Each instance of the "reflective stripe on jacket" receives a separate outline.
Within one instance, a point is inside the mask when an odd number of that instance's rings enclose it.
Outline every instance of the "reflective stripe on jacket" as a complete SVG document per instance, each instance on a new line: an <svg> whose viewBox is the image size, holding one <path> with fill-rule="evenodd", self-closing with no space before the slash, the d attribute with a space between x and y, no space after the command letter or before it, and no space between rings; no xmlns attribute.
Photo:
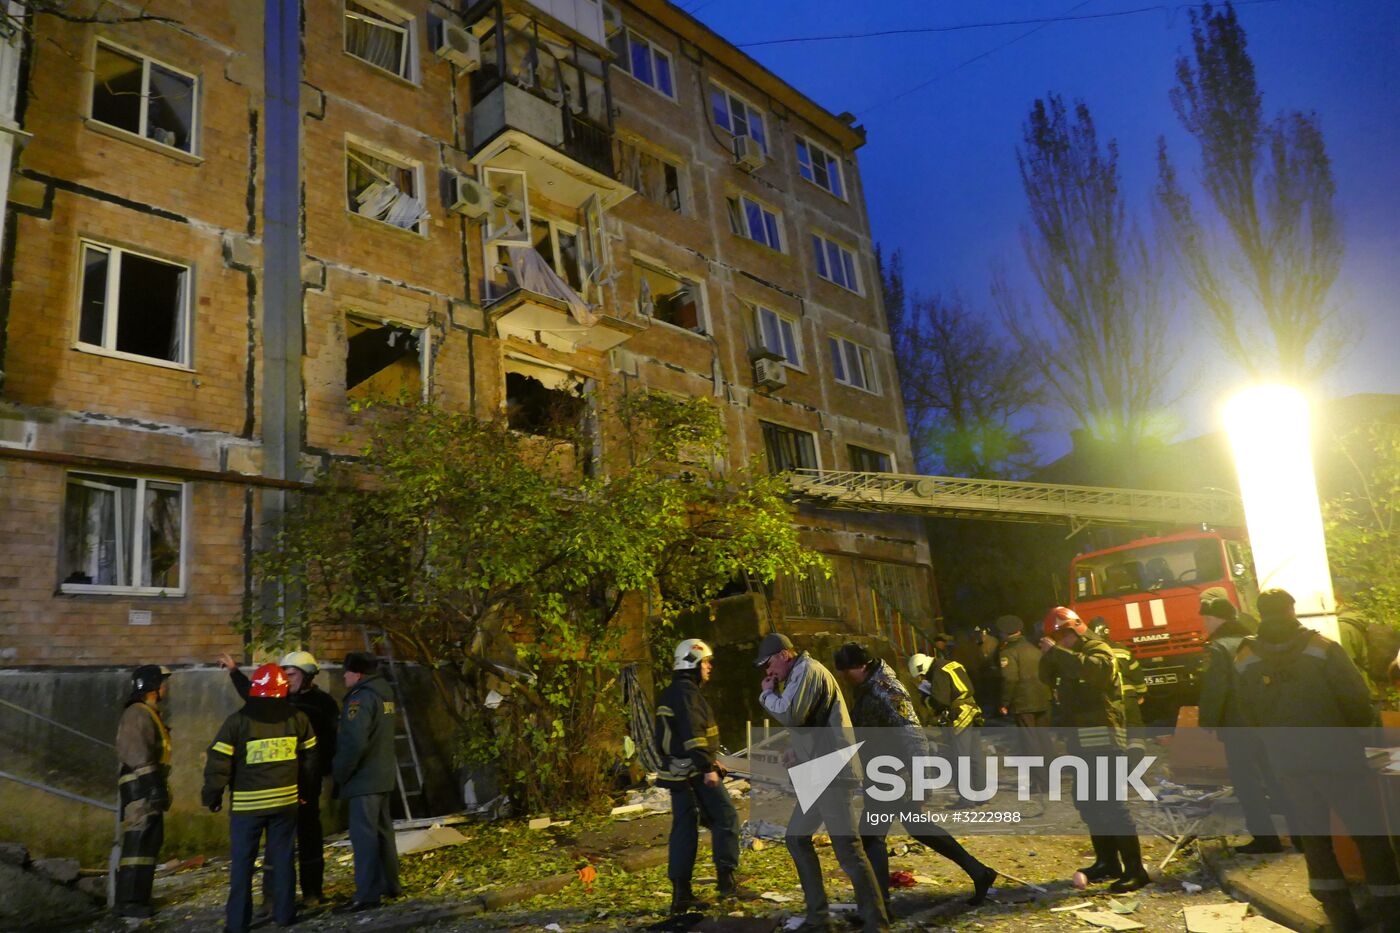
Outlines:
<svg viewBox="0 0 1400 933"><path fill-rule="evenodd" d="M231 810L235 813L261 812L298 806L298 790L307 774L315 773L314 757L317 740L307 717L282 698L250 698L242 709L227 718L207 753L202 798L206 807L221 802L224 787L232 788Z"/></svg>

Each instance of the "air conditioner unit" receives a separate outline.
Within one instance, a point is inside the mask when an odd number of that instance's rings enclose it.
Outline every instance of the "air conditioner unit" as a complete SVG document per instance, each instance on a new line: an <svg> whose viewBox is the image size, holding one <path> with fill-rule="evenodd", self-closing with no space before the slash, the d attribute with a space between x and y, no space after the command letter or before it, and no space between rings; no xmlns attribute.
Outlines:
<svg viewBox="0 0 1400 933"><path fill-rule="evenodd" d="M753 138L746 135L737 135L733 139L734 155L736 165L747 172L752 172L761 168L766 163L766 157L761 147Z"/></svg>
<svg viewBox="0 0 1400 933"><path fill-rule="evenodd" d="M784 387L787 383L786 367L782 362L767 358L759 358L754 361L754 367L755 385L760 388L775 389Z"/></svg>
<svg viewBox="0 0 1400 933"><path fill-rule="evenodd" d="M480 43L478 38L468 30L446 21L439 21L434 53L436 57L449 62L462 71L470 72L479 69L481 65Z"/></svg>
<svg viewBox="0 0 1400 933"><path fill-rule="evenodd" d="M468 176L453 173L450 190L451 200L449 208L453 211L471 218L482 218L491 208L494 196L490 189L480 182Z"/></svg>

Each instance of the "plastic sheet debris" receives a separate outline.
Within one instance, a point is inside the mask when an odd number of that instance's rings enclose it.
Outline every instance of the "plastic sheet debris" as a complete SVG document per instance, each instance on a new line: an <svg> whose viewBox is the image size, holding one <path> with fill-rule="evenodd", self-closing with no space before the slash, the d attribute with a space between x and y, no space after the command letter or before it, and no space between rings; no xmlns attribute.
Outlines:
<svg viewBox="0 0 1400 933"><path fill-rule="evenodd" d="M436 824L426 828L401 831L395 834L396 846L399 856L417 852L424 852L443 847L461 844L467 841L467 837L454 829Z"/></svg>
<svg viewBox="0 0 1400 933"><path fill-rule="evenodd" d="M1146 929L1145 925L1110 911L1096 910L1079 910L1072 915L1091 924L1115 931L1126 931Z"/></svg>
<svg viewBox="0 0 1400 933"><path fill-rule="evenodd" d="M794 900L793 896L786 895L773 891L766 891L760 894L760 898L775 903L788 903Z"/></svg>
<svg viewBox="0 0 1400 933"><path fill-rule="evenodd" d="M1113 898L1109 898L1106 902L1106 906L1112 911L1121 915L1127 915L1135 912L1139 905L1139 899L1133 898L1122 901Z"/></svg>

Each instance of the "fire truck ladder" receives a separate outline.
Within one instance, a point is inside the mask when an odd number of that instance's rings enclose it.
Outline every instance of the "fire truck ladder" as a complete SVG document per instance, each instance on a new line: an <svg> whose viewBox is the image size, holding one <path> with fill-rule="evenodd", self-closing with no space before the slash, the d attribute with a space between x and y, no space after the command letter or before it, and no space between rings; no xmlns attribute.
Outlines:
<svg viewBox="0 0 1400 933"><path fill-rule="evenodd" d="M1194 493L885 473L796 469L787 475L796 499L828 508L1026 522L1069 523L1071 535L1095 523L1177 527L1203 523L1219 526L1244 525L1244 516L1239 498L1221 493Z"/></svg>

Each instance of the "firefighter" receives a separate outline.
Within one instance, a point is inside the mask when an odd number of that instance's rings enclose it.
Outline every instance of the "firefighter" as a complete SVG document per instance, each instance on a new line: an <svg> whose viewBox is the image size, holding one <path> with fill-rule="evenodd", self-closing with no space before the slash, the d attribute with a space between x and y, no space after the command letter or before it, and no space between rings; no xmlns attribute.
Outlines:
<svg viewBox="0 0 1400 933"><path fill-rule="evenodd" d="M1199 726L1216 731L1225 749L1226 761L1234 791L1243 811L1245 827L1252 836L1251 842L1233 847L1236 852L1250 855L1279 853L1283 848L1274 826L1270 810L1282 807L1282 798L1267 764L1263 745L1242 718L1234 686L1234 661L1240 645L1251 634L1226 596L1219 595L1201 603L1202 626L1208 637L1202 669L1199 699Z"/></svg>
<svg viewBox="0 0 1400 933"><path fill-rule="evenodd" d="M927 741L908 691L885 661L871 656L859 643L849 642L836 649L833 667L853 688L852 721L862 745L860 755L865 763L885 754L907 763L928 754ZM919 805L906 796L883 802L866 793L860 839L882 893L887 915L892 916L889 887L889 857L885 840L899 814ZM904 829L916 840L954 863L969 876L975 890L968 903L975 906L982 903L999 873L980 862L938 824L928 822L916 834L908 824Z"/></svg>
<svg viewBox="0 0 1400 933"><path fill-rule="evenodd" d="M1388 837L1373 834L1382 812L1379 794L1366 759L1364 736L1375 720L1368 688L1341 645L1299 624L1292 595L1276 588L1259 595L1258 604L1261 621L1258 635L1242 641L1235 658L1235 686L1245 721L1254 727L1294 727L1287 730L1265 728L1263 741L1269 765L1277 774L1287 799L1291 830L1299 833L1308 870L1310 892L1323 906L1332 930L1343 933L1363 928L1333 846L1331 812L1335 812L1357 845L1376 914L1393 929L1400 912L1400 869Z"/></svg>
<svg viewBox="0 0 1400 933"><path fill-rule="evenodd" d="M1130 761L1135 764L1145 756L1146 750L1145 726L1140 706L1145 702L1147 690L1141 666L1131 649L1112 640L1108 622L1101 616L1097 616L1090 622L1090 631L1107 645L1114 655L1122 691L1128 753Z"/></svg>
<svg viewBox="0 0 1400 933"><path fill-rule="evenodd" d="M889 930L888 918L874 873L860 843L851 810L849 782L862 778L858 763L853 759L808 808L795 805L787 825L786 843L803 889L806 917L798 931L824 931L832 928L822 869L813 838L816 829L824 823L839 865L851 881L865 933ZM787 636L774 632L763 637L754 664L765 671L759 702L770 715L792 731L792 749L786 756L789 768L854 745L854 735L845 701L831 672L805 652L798 653Z"/></svg>
<svg viewBox="0 0 1400 933"><path fill-rule="evenodd" d="M201 801L214 813L222 809L224 788L231 788L229 894L226 906L225 930L246 933L252 924L252 878L260 841L265 834L264 861L272 867L273 918L281 927L293 924L296 916L293 850L300 790L315 771L316 737L306 716L287 701L288 680L279 665L265 663L253 672L246 704L225 720L207 753Z"/></svg>
<svg viewBox="0 0 1400 933"><path fill-rule="evenodd" d="M396 711L392 686L379 673L379 662L372 654L352 651L344 660L344 678L347 688L339 728L337 749L332 769L339 796L349 800L349 831L354 859L355 896L343 909L354 912L378 907L382 897L399 897L398 862L391 812L391 795L398 781L395 742Z"/></svg>
<svg viewBox="0 0 1400 933"><path fill-rule="evenodd" d="M983 723L983 717L974 695L971 679L966 669L960 662L916 653L909 660L909 672L919 680L918 689L933 714L935 724L942 729L950 750L951 759L961 767L963 760L967 762L969 787L979 788L985 785L985 758L978 729ZM958 781L960 800L952 809L976 808L977 803L961 794L962 781Z"/></svg>
<svg viewBox="0 0 1400 933"><path fill-rule="evenodd" d="M1115 771L1113 758L1126 757L1125 720L1121 684L1114 656L1109 646L1092 633L1074 610L1056 606L1045 618L1041 649L1040 676L1055 693L1055 721L1070 728L1069 753L1088 762L1090 775L1098 774L1100 758L1108 758L1109 774ZM1131 815L1111 787L1100 787L1076 788L1075 805L1090 832L1096 862L1080 871L1090 883L1113 879L1108 890L1116 894L1138 890L1152 882L1141 860L1141 847Z"/></svg>
<svg viewBox="0 0 1400 933"><path fill-rule="evenodd" d="M122 844L116 887L116 912L123 917L146 918L153 916L152 889L157 858L163 839L164 813L169 810L171 802L169 783L171 755L171 739L158 705L168 697L170 669L155 665L144 665L135 669L131 678L131 688L118 724L116 746L120 767L118 782Z"/></svg>
<svg viewBox="0 0 1400 933"><path fill-rule="evenodd" d="M993 624L1001 638L997 661L1001 673L1000 714L1014 718L1023 755L1041 758L1046 764L1030 772L1031 791L1040 795L1048 791L1047 768L1056 753L1050 733L1051 692L1039 677L1040 651L1024 635L1024 623L1018 616L1006 615L998 618Z"/></svg>
<svg viewBox="0 0 1400 933"><path fill-rule="evenodd" d="M670 789L672 820L669 841L668 875L672 888L671 913L680 914L710 906L693 895L692 880L701 821L710 828L718 892L723 899L740 895L735 876L739 861L739 818L723 782L725 770L718 762L719 734L716 718L700 687L710 679L714 653L704 641L692 638L681 641L674 651L672 682L659 694L655 723L655 743L666 768L658 774L658 783Z"/></svg>

